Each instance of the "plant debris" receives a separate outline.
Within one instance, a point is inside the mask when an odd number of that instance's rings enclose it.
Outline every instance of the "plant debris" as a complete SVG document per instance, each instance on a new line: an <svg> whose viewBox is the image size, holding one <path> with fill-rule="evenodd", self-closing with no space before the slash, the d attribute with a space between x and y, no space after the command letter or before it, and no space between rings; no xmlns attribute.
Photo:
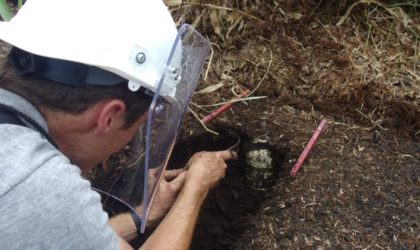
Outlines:
<svg viewBox="0 0 420 250"><path fill-rule="evenodd" d="M242 101L207 125L216 131L220 125L237 129L244 136L250 138L268 135L270 144L283 159L273 187L264 193L249 189L245 176L245 162L232 163L226 177L210 195L202 211L191 249L417 249L420 245L419 213L420 188L420 76L419 51L420 17L417 13L419 6L417 1L316 1L290 0L198 1L172 1L171 9L177 21L193 23L212 42L213 54L207 66L206 78L200 82L199 90L223 82L207 94L194 95L192 108L197 118L187 114L182 130L180 141L206 132L198 121L210 112L205 106L230 100L243 89L255 90L255 95L267 97L263 99ZM287 175L320 119L327 119L329 124L296 180ZM260 126L263 120L267 126Z"/></svg>

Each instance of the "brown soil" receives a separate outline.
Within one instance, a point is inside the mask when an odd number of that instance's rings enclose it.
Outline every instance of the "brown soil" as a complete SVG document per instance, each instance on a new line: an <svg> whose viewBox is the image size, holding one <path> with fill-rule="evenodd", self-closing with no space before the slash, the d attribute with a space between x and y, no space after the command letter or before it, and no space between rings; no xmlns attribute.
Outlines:
<svg viewBox="0 0 420 250"><path fill-rule="evenodd" d="M230 1L213 0L201 1L165 0L170 3L174 19L191 23L211 41L214 53L208 64L208 76L200 81L199 90L221 82L224 86L208 94L195 94L191 109L201 117L216 107L203 106L229 100L246 88L254 91L252 95L265 98L240 102L207 126L219 132L221 128L235 130L241 136L240 161L230 162L226 178L210 193L200 216L191 249L420 249L420 85L419 48L420 21L418 1L363 1L345 0L333 1L311 0L252 0ZM269 137L268 143L274 159L275 183L265 191L255 190L251 182L246 178L247 168L244 157L253 138ZM214 141L193 115L189 112L185 118L173 161L178 166L195 151L223 149L231 145L223 139ZM296 178L289 177L288 173L311 136L321 119L327 119L329 124ZM2 44L0 54L5 53Z"/></svg>
<svg viewBox="0 0 420 250"><path fill-rule="evenodd" d="M420 141L420 76L418 39L420 20L416 7L384 8L385 3L368 5L361 3L351 7L355 1L248 1L229 2L211 1L196 5L175 3L172 7L175 19L192 23L213 42L214 53L206 80L201 80L198 90L222 82L224 87L207 94L195 94L191 109L201 117L214 108L202 106L228 100L245 88L252 90L257 88L253 95L267 98L241 102L208 125L216 131L222 127L239 131L245 144L255 138L267 136L274 153L283 160L277 161L276 182L269 191L254 191L245 177L247 167L243 159L231 164L227 176L210 195L202 211L191 249L419 249L420 245ZM321 119L327 119L329 124L296 178L288 177L290 170ZM195 138L208 134L191 113L186 116L180 137L181 147L196 145ZM215 149L209 141L208 146L207 150ZM247 152L242 145L242 156ZM342 17L345 22L337 25ZM198 150L204 147L193 147Z"/></svg>

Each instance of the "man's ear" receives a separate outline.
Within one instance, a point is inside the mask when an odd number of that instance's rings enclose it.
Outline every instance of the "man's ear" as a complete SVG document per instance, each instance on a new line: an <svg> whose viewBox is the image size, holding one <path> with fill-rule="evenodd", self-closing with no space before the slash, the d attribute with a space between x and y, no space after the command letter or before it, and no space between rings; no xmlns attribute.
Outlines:
<svg viewBox="0 0 420 250"><path fill-rule="evenodd" d="M125 122L126 110L126 106L124 102L120 100L115 99L113 100L105 101L101 106L99 112L96 123L97 124L96 129L99 134L107 133L113 129L119 129L124 126Z"/></svg>

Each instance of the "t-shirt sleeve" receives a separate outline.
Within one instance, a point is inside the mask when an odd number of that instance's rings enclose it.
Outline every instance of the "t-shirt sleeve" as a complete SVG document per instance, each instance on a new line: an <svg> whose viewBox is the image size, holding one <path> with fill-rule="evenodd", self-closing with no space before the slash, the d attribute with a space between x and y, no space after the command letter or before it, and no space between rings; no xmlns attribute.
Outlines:
<svg viewBox="0 0 420 250"><path fill-rule="evenodd" d="M1 197L0 211L2 215L0 219L0 229L1 235L0 243L6 244L8 249L118 249L118 239L116 235L108 224L108 217L102 208L99 194L90 189L90 183L82 178L78 168L70 164L63 155L55 155L42 165L35 171Z"/></svg>

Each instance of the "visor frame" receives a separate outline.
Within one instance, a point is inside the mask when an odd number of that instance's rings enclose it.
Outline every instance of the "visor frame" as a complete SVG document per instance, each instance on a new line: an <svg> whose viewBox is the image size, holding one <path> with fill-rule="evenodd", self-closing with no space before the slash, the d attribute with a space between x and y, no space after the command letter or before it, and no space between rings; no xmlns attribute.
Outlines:
<svg viewBox="0 0 420 250"><path fill-rule="evenodd" d="M142 224L141 232L144 232L149 214L158 190L159 184L163 178L163 174L166 169L171 154L176 141L177 135L184 116L198 82L204 64L210 52L210 42L192 27L188 24L182 24L179 29L166 65L167 69L166 74L162 74L158 87L149 109L146 129L144 175L143 201ZM155 148L153 157L150 151L152 148L152 136L153 131L152 127L154 122L156 110L166 105L166 109L163 113L167 112L165 118L170 122L160 131L163 142L158 140L154 141L157 145L162 145L162 148ZM174 68L179 68L178 74L180 75L179 82L175 83L176 87L174 97L168 98L164 96L160 96L160 91L165 85L166 81L165 77L173 78L177 78L173 71ZM156 165L160 168L156 173L155 183L149 188L149 169L156 169L150 165ZM177 111L176 116L172 113L175 109ZM163 123L160 119L157 123ZM180 67L175 67L179 65L175 65L179 63ZM162 116L162 114L157 115Z"/></svg>

